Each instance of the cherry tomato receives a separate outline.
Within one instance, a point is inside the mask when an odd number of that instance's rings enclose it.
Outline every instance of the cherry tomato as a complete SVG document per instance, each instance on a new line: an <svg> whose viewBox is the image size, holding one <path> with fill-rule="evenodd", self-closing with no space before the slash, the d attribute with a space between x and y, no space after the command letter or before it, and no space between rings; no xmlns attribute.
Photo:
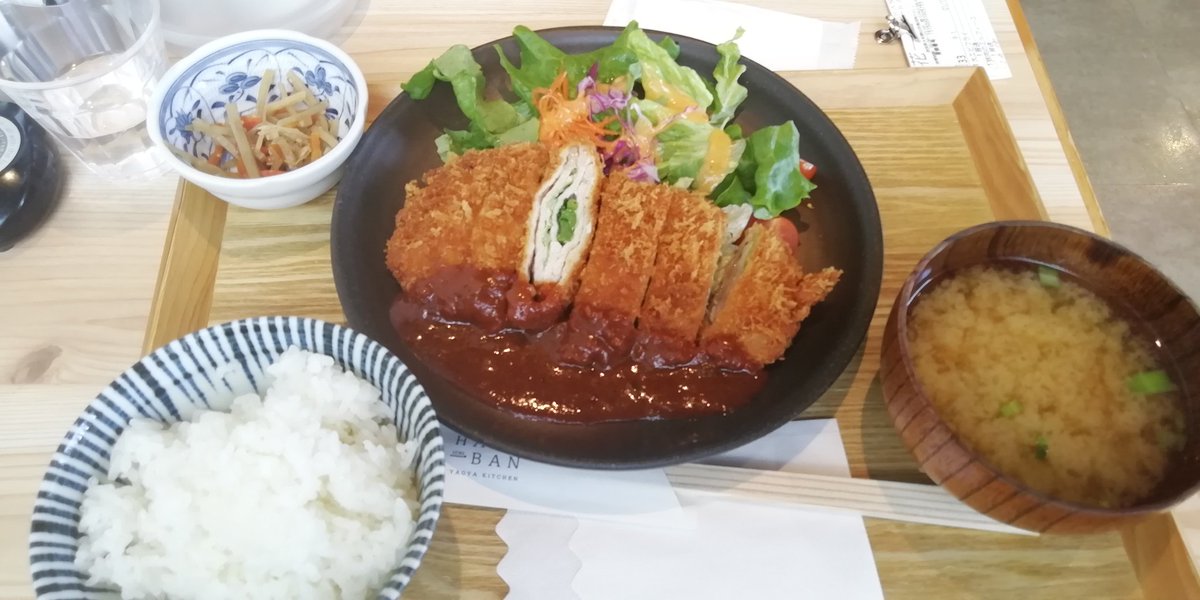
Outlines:
<svg viewBox="0 0 1200 600"><path fill-rule="evenodd" d="M799 169L802 175L807 179L811 180L815 177L817 169L816 165L803 159L799 160Z"/></svg>
<svg viewBox="0 0 1200 600"><path fill-rule="evenodd" d="M794 254L798 250L799 242L799 234L795 225L789 220L783 217L777 217L768 221L768 226L771 227Z"/></svg>
<svg viewBox="0 0 1200 600"><path fill-rule="evenodd" d="M746 230L748 230L754 225L760 223L765 224L767 228L775 232L794 253L798 250L799 242L799 234L797 228L791 221L782 216L768 219L761 219L753 216L747 225ZM737 240L740 244L741 239Z"/></svg>

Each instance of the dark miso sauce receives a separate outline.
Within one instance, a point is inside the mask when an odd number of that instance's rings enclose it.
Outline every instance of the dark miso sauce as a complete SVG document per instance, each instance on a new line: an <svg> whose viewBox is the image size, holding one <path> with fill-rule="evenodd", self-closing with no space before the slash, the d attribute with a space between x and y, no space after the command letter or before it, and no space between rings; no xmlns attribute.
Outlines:
<svg viewBox="0 0 1200 600"><path fill-rule="evenodd" d="M450 322L435 315L426 302L402 293L396 297L390 311L391 322L405 344L426 364L472 396L522 416L565 422L586 423L629 420L686 418L727 413L748 402L759 391L766 379L762 371L730 371L695 362L675 368L657 368L655 364L679 363L679 359L638 361L635 354L607 357L607 368L571 366L567 324L560 322L540 331L482 329L474 325Z"/></svg>

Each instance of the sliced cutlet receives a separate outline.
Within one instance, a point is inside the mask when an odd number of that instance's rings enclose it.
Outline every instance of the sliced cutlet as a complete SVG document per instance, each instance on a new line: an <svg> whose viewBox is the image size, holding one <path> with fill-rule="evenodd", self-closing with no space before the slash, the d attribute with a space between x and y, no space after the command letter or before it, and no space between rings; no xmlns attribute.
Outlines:
<svg viewBox="0 0 1200 600"><path fill-rule="evenodd" d="M758 368L778 360L786 350L813 306L825 298L840 278L842 272L831 267L813 274L805 274L793 252L769 223L757 223L748 229L741 245L719 284L712 301L710 321L701 333L701 346L721 366L732 368Z"/></svg>
<svg viewBox="0 0 1200 600"><path fill-rule="evenodd" d="M571 303L591 244L599 205L599 187L603 178L601 158L590 144L577 144L559 147L550 159L551 168L533 197L533 210L521 213L527 220L521 259L520 276L508 296L508 321L510 325L529 330L541 330L559 321Z"/></svg>
<svg viewBox="0 0 1200 600"><path fill-rule="evenodd" d="M676 363L689 361L688 351L693 349L705 318L725 235L726 213L701 196L676 188L668 188L663 193L669 200L669 209L660 235L654 268L640 312L637 326L644 350L655 355L644 357L656 363ZM675 361L664 355L668 348L674 349Z"/></svg>
<svg viewBox="0 0 1200 600"><path fill-rule="evenodd" d="M464 192L476 196L481 205L473 225L470 241L472 251L471 264L486 272L510 273L517 274L526 269L523 259L529 236L528 224L536 208L535 196L549 168L551 156L546 146L539 144L518 144L474 154L475 158L485 159L472 162L472 179L464 185Z"/></svg>
<svg viewBox="0 0 1200 600"><path fill-rule="evenodd" d="M569 321L564 359L572 364L605 365L628 353L633 340L634 328L654 266L660 233L666 218L672 191L666 186L631 181L622 174L614 174L607 179L602 188L596 229Z"/></svg>
<svg viewBox="0 0 1200 600"><path fill-rule="evenodd" d="M546 170L547 154L541 145L523 144L469 153L424 175L424 187L411 182L407 187L406 205L397 216L397 228L387 245L387 264L405 291L442 319L473 323L488 331L496 331L503 327L507 308L505 294L516 278L525 241L525 224L532 209L533 194Z"/></svg>
<svg viewBox="0 0 1200 600"><path fill-rule="evenodd" d="M473 180L480 153L468 153L457 160L429 171L423 177L423 185L414 181L406 185L405 206L397 213L395 229L386 246L387 266L403 289L410 290L418 283L427 280L444 267L463 265L469 262L471 255L472 222L481 205L480 198L462 190Z"/></svg>
<svg viewBox="0 0 1200 600"><path fill-rule="evenodd" d="M549 156L542 145L521 144L491 150L467 152L455 161L429 171L423 176L424 186L412 181L406 187L406 203L396 216L396 229L387 244L387 264L401 286L407 289L444 267L470 264L485 269L517 270L525 240L524 228L532 207L533 195L545 171Z"/></svg>

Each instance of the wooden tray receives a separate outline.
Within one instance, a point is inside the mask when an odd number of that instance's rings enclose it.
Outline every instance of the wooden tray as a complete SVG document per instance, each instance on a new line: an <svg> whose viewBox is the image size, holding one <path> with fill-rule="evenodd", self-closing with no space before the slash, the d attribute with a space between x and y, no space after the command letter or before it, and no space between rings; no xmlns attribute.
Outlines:
<svg viewBox="0 0 1200 600"><path fill-rule="evenodd" d="M968 226L995 219L1043 219L1047 217L987 77L979 69L892 69L784 74L827 112L857 152L875 188L884 227L885 262L882 292L868 337L856 360L825 396L798 418L837 417L854 477L926 482L887 419L877 378L879 345L888 310L904 278L922 255L945 236ZM206 325L249 316L287 314L343 321L332 278L329 254L329 225L333 194L295 209L261 212L229 207L193 185L182 183L168 236L146 339L148 349ZM1139 563L1161 564L1162 540L1178 540L1169 517L1140 531L1143 538L1157 543L1149 550L1131 533L1129 555L1118 533L1084 537L1024 537L874 520L866 521L882 585L888 598L1142 598ZM502 511L448 505L431 551L413 583L413 597L503 598L507 588L494 569L507 550L494 531ZM1159 578L1172 581L1165 589L1182 590L1178 575L1194 583L1186 553ZM373 84L372 114L377 114L396 82ZM1168 597L1148 590L1145 597Z"/></svg>

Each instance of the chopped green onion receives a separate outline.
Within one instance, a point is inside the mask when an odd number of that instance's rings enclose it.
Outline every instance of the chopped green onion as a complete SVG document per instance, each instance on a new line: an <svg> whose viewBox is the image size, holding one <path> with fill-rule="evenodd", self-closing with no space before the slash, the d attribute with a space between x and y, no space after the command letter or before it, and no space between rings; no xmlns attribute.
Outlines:
<svg viewBox="0 0 1200 600"><path fill-rule="evenodd" d="M1165 371L1161 370L1156 370L1138 373L1128 378L1126 383L1129 390L1133 393L1147 395L1174 391L1176 388Z"/></svg>
<svg viewBox="0 0 1200 600"><path fill-rule="evenodd" d="M1045 266L1039 266L1037 272L1040 283L1045 287L1050 288L1059 288L1061 283L1058 272L1053 268Z"/></svg>
<svg viewBox="0 0 1200 600"><path fill-rule="evenodd" d="M577 212L578 204L575 196L571 196L566 201L557 214L558 230L556 240L561 244L568 244L574 237L575 228L577 223Z"/></svg>
<svg viewBox="0 0 1200 600"><path fill-rule="evenodd" d="M1035 440L1034 449L1035 456L1040 460L1047 461L1048 451L1048 441L1044 435L1039 434Z"/></svg>
<svg viewBox="0 0 1200 600"><path fill-rule="evenodd" d="M1001 417L1010 418L1014 417L1022 412L1022 406L1020 402L1015 400L1011 400L1000 405L999 413Z"/></svg>

